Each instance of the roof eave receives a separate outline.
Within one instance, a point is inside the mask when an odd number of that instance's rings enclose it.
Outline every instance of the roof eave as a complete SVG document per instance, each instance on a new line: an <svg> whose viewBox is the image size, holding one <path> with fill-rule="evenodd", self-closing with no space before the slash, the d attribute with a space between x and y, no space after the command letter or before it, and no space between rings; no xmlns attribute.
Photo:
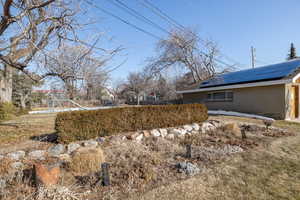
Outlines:
<svg viewBox="0 0 300 200"><path fill-rule="evenodd" d="M205 88L189 90L177 91L175 92L179 94L192 93L209 91L223 90L232 89L242 88L253 87L264 86L275 85L291 83L293 82L293 79L280 79L282 80L267 81L250 83L238 84L224 86L220 86Z"/></svg>

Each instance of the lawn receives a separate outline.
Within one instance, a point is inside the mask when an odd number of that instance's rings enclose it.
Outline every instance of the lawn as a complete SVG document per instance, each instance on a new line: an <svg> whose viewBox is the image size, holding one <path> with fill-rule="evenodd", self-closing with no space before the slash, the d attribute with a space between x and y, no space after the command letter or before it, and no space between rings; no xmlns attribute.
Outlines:
<svg viewBox="0 0 300 200"><path fill-rule="evenodd" d="M25 115L17 117L15 119L3 122L0 123L0 144L12 144L20 142L28 139L34 136L46 134L49 134L55 132L54 127L55 118L56 114L35 114L33 115Z"/></svg>

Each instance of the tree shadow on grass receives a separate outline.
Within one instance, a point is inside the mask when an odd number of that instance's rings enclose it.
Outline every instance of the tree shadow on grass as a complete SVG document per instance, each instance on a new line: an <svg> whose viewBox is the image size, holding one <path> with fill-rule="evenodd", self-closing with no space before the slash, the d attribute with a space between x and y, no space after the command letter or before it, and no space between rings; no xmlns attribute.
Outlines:
<svg viewBox="0 0 300 200"><path fill-rule="evenodd" d="M30 137L31 140L43 142L58 143L58 135L55 131L54 133L44 134L36 136L34 136Z"/></svg>

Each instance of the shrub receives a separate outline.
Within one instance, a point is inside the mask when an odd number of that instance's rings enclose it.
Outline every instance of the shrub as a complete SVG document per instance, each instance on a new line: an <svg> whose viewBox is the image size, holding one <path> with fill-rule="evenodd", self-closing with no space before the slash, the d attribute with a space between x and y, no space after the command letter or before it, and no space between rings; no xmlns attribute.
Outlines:
<svg viewBox="0 0 300 200"><path fill-rule="evenodd" d="M84 140L94 138L100 136L105 136L112 135L123 132L128 132L140 130L147 130L157 128L171 127L194 123L199 123L204 121L208 118L206 106L199 104L188 104L184 105L173 105L151 106L131 107L127 107L86 111L79 111L59 113L56 118L55 127L58 133L60 141L66 143L72 142L78 140Z"/></svg>
<svg viewBox="0 0 300 200"><path fill-rule="evenodd" d="M17 111L16 107L11 103L0 103L0 121L5 120L11 119L16 115Z"/></svg>

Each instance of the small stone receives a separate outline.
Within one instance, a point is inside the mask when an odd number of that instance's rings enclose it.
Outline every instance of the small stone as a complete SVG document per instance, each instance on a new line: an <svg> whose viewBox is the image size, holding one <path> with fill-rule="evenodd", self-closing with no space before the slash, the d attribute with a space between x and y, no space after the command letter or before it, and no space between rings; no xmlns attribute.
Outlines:
<svg viewBox="0 0 300 200"><path fill-rule="evenodd" d="M177 167L179 172L182 173L184 173L188 175L195 175L199 173L200 171L200 169L195 165L189 162L181 162L177 164L176 167Z"/></svg>
<svg viewBox="0 0 300 200"><path fill-rule="evenodd" d="M6 180L2 179L0 179L0 189L4 189L6 186Z"/></svg>
<svg viewBox="0 0 300 200"><path fill-rule="evenodd" d="M215 131L217 129L216 126L215 126L209 122L204 122L201 127L201 131L202 133L206 133L211 131Z"/></svg>
<svg viewBox="0 0 300 200"><path fill-rule="evenodd" d="M24 158L25 156L25 152L23 151L15 151L17 152L8 153L7 155L10 159L15 160L19 160Z"/></svg>
<svg viewBox="0 0 300 200"><path fill-rule="evenodd" d="M142 131L142 132L145 138L146 137L150 137L150 132L146 130Z"/></svg>
<svg viewBox="0 0 300 200"><path fill-rule="evenodd" d="M173 134L169 134L165 137L168 139L169 139L173 140L175 137L175 135Z"/></svg>
<svg viewBox="0 0 300 200"><path fill-rule="evenodd" d="M170 133L176 135L180 137L184 136L187 132L185 129L181 129L175 128L173 129L172 130L171 128Z"/></svg>
<svg viewBox="0 0 300 200"><path fill-rule="evenodd" d="M67 153L70 154L76 150L81 147L81 145L76 143L70 143L69 145L68 143L67 149Z"/></svg>
<svg viewBox="0 0 300 200"><path fill-rule="evenodd" d="M68 154L60 154L58 157L59 159L65 162L70 162L71 160L71 156Z"/></svg>
<svg viewBox="0 0 300 200"><path fill-rule="evenodd" d="M131 140L135 140L137 136L138 137L139 136L139 132L135 132L129 135L128 136L127 138Z"/></svg>
<svg viewBox="0 0 300 200"><path fill-rule="evenodd" d="M60 144L57 144L57 145L50 147L48 150L49 155L53 156L57 156L61 154L65 151L65 149L64 145Z"/></svg>
<svg viewBox="0 0 300 200"><path fill-rule="evenodd" d="M44 150L34 150L36 151L31 151L28 155L30 159L42 160L46 159L44 158L45 152Z"/></svg>
<svg viewBox="0 0 300 200"><path fill-rule="evenodd" d="M195 123L194 123L191 125L194 131L199 131L200 129L200 128L199 124Z"/></svg>
<svg viewBox="0 0 300 200"><path fill-rule="evenodd" d="M150 131L150 134L155 137L159 137L160 136L160 132L156 129L154 129Z"/></svg>
<svg viewBox="0 0 300 200"><path fill-rule="evenodd" d="M190 125L184 125L183 128L184 129L189 132L193 130L193 127Z"/></svg>
<svg viewBox="0 0 300 200"><path fill-rule="evenodd" d="M159 129L159 130L161 137L166 137L168 133L167 129Z"/></svg>
<svg viewBox="0 0 300 200"><path fill-rule="evenodd" d="M99 143L104 143L105 141L105 137L100 137L95 140Z"/></svg>
<svg viewBox="0 0 300 200"><path fill-rule="evenodd" d="M13 162L11 165L12 168L16 170L22 169L24 166L22 162Z"/></svg>
<svg viewBox="0 0 300 200"><path fill-rule="evenodd" d="M0 156L0 160L5 158L5 156L1 155Z"/></svg>
<svg viewBox="0 0 300 200"><path fill-rule="evenodd" d="M134 139L139 142L143 139L143 134L141 134Z"/></svg>
<svg viewBox="0 0 300 200"><path fill-rule="evenodd" d="M84 147L96 148L98 144L97 141L93 140L87 140L89 141L85 141L83 144Z"/></svg>

